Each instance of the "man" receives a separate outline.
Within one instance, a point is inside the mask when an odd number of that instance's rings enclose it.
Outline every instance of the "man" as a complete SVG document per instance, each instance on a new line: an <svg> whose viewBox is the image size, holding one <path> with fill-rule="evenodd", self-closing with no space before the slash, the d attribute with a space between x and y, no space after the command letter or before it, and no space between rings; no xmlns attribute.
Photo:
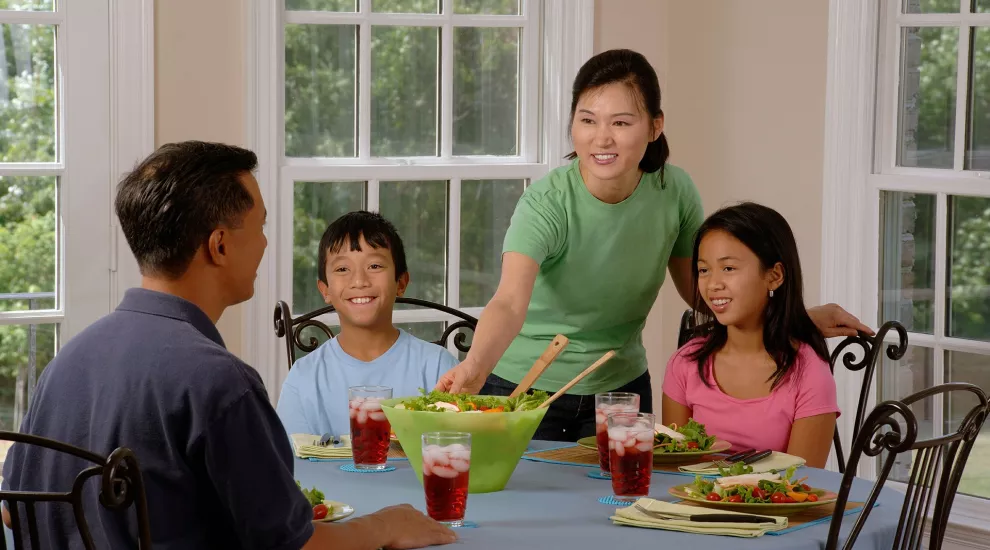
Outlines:
<svg viewBox="0 0 990 550"><path fill-rule="evenodd" d="M129 290L116 311L93 324L67 343L43 372L21 430L105 454L123 445L135 451L143 472L155 548L256 548L260 549L417 547L454 541L454 533L405 504L341 524L312 523L312 509L293 479L293 453L259 375L225 348L215 324L227 307L249 299L267 242L263 229L267 212L255 177L256 157L251 151L220 144L188 142L163 145L120 183L115 205L121 227L143 273L142 288ZM66 490L84 465L66 455L16 443L4 466L5 485L10 490ZM126 516L108 512L99 505L96 481L87 490L85 502L94 535L109 548L129 548L135 545L133 512ZM45 548L81 548L71 511L59 504L38 510L39 527Z"/></svg>

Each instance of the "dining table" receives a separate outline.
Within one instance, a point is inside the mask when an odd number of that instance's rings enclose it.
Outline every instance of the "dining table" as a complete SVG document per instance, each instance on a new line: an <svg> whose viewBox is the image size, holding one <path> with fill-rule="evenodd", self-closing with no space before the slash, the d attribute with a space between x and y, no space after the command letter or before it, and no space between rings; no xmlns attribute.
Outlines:
<svg viewBox="0 0 990 550"><path fill-rule="evenodd" d="M698 550L721 548L743 549L747 548L800 550L825 548L829 530L829 520L780 533L748 538L688 533L657 529L614 525L610 519L617 506L600 503L598 499L612 495L611 481L589 477L588 473L599 470L596 466L557 463L531 458L528 454L574 444L534 440L519 462L505 488L501 491L468 495L465 519L471 526L456 529L459 539L455 547L485 550L503 550L521 548L565 548L569 550L613 550L618 544L625 548L672 548ZM296 458L295 477L305 487L315 487L324 492L326 499L344 503L354 508L352 518L371 513L386 506L407 503L422 511L426 511L424 490L407 459L388 460L394 471L370 473L352 473L340 469L350 461L314 461ZM877 550L892 548L904 494L884 487L855 545L856 549ZM655 471L651 477L650 498L671 502L679 500L667 492L672 486L693 482L693 475ZM842 478L840 473L803 466L799 471L810 486L838 492ZM865 501L873 485L872 481L856 478L850 494L850 501ZM843 516L839 543L841 548L859 512Z"/></svg>

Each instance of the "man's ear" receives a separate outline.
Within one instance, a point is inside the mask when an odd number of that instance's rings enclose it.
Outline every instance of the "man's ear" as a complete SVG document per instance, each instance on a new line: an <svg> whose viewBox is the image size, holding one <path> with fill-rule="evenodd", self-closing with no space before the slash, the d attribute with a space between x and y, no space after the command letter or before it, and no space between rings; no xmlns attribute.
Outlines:
<svg viewBox="0 0 990 550"><path fill-rule="evenodd" d="M410 280L410 276L408 272L402 274L399 278L397 282L397 296L402 297L408 285Z"/></svg>
<svg viewBox="0 0 990 550"><path fill-rule="evenodd" d="M228 264L227 247L227 242L225 229L221 228L217 228L211 233L207 243L207 254L209 259L212 264L220 266L224 266Z"/></svg>

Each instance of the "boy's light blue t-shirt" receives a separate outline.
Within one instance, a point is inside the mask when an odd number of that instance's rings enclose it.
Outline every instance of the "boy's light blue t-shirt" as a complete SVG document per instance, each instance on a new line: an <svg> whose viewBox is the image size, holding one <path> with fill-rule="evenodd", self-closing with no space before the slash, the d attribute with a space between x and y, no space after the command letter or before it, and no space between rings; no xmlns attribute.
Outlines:
<svg viewBox="0 0 990 550"><path fill-rule="evenodd" d="M348 406L348 387L363 385L380 385L393 387L393 397L420 395L419 388L431 391L443 374L457 364L456 358L447 350L435 344L421 340L400 329L399 337L390 349L372 362L361 361L345 353L335 337L311 353L295 362L283 385L277 406L277 412L288 434L300 433L320 435L326 433L341 435L350 433Z"/></svg>

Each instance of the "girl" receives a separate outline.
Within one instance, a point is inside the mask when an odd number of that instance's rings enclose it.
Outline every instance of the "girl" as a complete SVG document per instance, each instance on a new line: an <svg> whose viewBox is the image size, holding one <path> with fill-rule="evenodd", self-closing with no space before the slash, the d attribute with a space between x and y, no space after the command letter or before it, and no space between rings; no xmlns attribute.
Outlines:
<svg viewBox="0 0 990 550"><path fill-rule="evenodd" d="M802 278L797 245L787 221L775 210L753 203L745 203L717 211L703 223L693 243L695 310L700 316L705 336L694 339L677 351L669 361L663 383L662 422L683 425L690 417L707 426L707 432L732 443L734 448L772 449L804 458L809 466L825 467L837 416L836 387L828 365L828 350L823 336L809 317L803 302Z"/></svg>

